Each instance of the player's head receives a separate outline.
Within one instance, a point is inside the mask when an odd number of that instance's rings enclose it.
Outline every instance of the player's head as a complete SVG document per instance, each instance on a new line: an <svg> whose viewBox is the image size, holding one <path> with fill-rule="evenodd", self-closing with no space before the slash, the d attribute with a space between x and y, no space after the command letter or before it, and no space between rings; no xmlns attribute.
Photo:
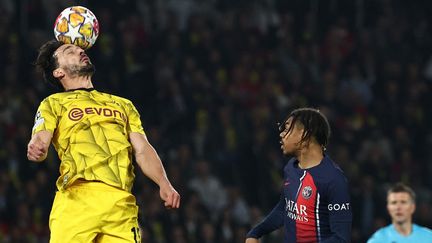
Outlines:
<svg viewBox="0 0 432 243"><path fill-rule="evenodd" d="M413 213L415 212L415 203L416 197L415 193L411 188L406 185L402 183L398 183L393 186L388 190L387 195L387 209L394 224L399 224L407 222L411 222Z"/></svg>
<svg viewBox="0 0 432 243"><path fill-rule="evenodd" d="M86 54L83 49L75 45L69 44L54 40L51 40L42 45L35 63L36 67L42 72L45 80L54 86L62 89L63 87L60 81L64 78L72 78L82 76L92 76L95 70L95 68Z"/></svg>
<svg viewBox="0 0 432 243"><path fill-rule="evenodd" d="M311 108L300 108L291 112L283 123L279 125L281 141L281 147L285 155L296 155L303 148L313 143L320 145L323 151L325 150L329 140L330 134L330 126L327 119L319 110Z"/></svg>

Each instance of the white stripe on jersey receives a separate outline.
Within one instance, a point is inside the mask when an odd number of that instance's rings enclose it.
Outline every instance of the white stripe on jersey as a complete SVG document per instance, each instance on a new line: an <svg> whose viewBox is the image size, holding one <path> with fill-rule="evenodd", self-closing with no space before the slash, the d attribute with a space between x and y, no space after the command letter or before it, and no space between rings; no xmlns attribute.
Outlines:
<svg viewBox="0 0 432 243"><path fill-rule="evenodd" d="M298 194L302 186L302 182L305 177L307 172L305 171L304 171L303 175L300 179L299 178L300 182L296 195L295 199L297 200L298 196Z"/></svg>
<svg viewBox="0 0 432 243"><path fill-rule="evenodd" d="M320 226L319 213L320 195L319 192L318 194L317 192L316 203L316 212L315 210L316 216L316 220L317 232L318 242L321 242Z"/></svg>

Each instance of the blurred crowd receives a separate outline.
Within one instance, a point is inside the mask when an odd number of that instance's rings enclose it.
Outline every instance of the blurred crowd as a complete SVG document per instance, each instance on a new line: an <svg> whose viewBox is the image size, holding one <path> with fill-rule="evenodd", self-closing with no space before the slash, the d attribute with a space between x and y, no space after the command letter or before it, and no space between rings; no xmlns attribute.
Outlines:
<svg viewBox="0 0 432 243"><path fill-rule="evenodd" d="M49 242L48 218L55 190L59 162L54 149L44 163L32 163L26 160L26 147L30 137L36 109L43 98L56 91L45 84L32 65L40 45L54 37L52 29L55 18L65 7L76 4L90 8L99 20L101 33L95 45L87 52L98 70L93 78L96 89L130 98L139 110L147 136L161 156L170 179L182 196L181 210L165 211L154 184L138 172L134 189L140 209L143 242L153 243L232 243L243 242L246 232L264 216L277 202L282 184L282 169L287 160L281 155L277 125L293 108L308 106L318 108L328 116L333 132L327 152L344 170L351 186L353 218L352 242L364 242L377 228L390 223L385 206L386 190L391 183L402 181L413 187L418 195L415 223L432 228L432 132L431 127L432 47L431 2L423 1L416 3L400 0L345 1L341 0L147 0L74 1L58 0L0 0L0 121L0 242ZM283 242L278 231L264 238L263 243Z"/></svg>

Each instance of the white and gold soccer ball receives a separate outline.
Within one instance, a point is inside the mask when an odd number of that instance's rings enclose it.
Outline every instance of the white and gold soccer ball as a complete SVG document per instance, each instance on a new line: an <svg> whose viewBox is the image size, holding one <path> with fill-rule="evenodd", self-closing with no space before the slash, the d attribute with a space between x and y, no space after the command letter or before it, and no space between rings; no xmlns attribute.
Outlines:
<svg viewBox="0 0 432 243"><path fill-rule="evenodd" d="M65 9L60 13L55 22L54 27L54 34L56 39L65 43L69 44L73 44L78 46L84 49L87 49L93 46L97 39L99 34L99 25L98 21L96 17L88 8L80 6L72 6Z"/></svg>

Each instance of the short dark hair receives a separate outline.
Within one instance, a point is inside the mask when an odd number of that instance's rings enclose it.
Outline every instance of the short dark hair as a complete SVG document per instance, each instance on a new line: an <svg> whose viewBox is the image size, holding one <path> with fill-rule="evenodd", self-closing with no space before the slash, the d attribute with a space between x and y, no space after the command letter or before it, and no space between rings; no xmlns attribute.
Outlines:
<svg viewBox="0 0 432 243"><path fill-rule="evenodd" d="M65 43L53 39L47 42L40 47L38 51L38 56L34 64L38 71L42 73L45 81L55 87L63 90L63 87L57 78L54 77L52 72L58 67L58 61L54 54L57 49Z"/></svg>
<svg viewBox="0 0 432 243"><path fill-rule="evenodd" d="M400 192L408 193L410 196L413 202L417 201L416 200L416 195L413 189L405 184L401 182L399 182L389 188L387 192L387 196L388 195L391 193L402 193Z"/></svg>
<svg viewBox="0 0 432 243"><path fill-rule="evenodd" d="M285 129L285 125L290 117L292 120L287 132L289 132L293 129L295 124L301 124L304 129L300 143L309 142L311 138L315 138L318 144L322 146L323 150L325 150L329 140L331 132L330 126L328 121L324 114L321 113L318 109L310 108L299 108L292 111L288 116L285 121L279 129Z"/></svg>

